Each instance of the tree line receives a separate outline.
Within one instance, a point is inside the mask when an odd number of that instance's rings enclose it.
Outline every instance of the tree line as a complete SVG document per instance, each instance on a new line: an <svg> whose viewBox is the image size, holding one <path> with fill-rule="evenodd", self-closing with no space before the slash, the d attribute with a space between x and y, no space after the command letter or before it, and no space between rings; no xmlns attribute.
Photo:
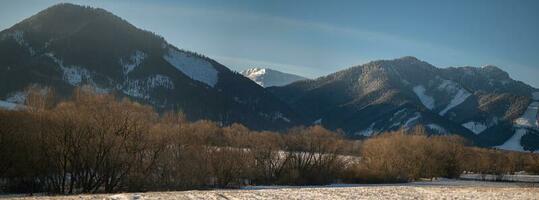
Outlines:
<svg viewBox="0 0 539 200"><path fill-rule="evenodd" d="M159 114L150 107L125 99L119 99L111 94L99 94L88 88L77 88L69 99L58 101L50 90L39 88L28 88L24 108L11 111L0 110L0 192L13 193L29 193L42 192L60 194L132 191L178 190L213 188L236 188L246 185L315 185L339 182L350 183L371 183L404 182L427 178L442 177L457 178L463 172L485 173L502 175L522 171L539 173L539 157L535 154L508 152L472 147L462 138L455 136L429 136L421 127L382 134L362 141L347 139L342 133L328 130L320 126L296 127L282 133L263 131L253 131L240 124L222 126L215 122L202 120L190 123L182 113L169 113Z"/></svg>

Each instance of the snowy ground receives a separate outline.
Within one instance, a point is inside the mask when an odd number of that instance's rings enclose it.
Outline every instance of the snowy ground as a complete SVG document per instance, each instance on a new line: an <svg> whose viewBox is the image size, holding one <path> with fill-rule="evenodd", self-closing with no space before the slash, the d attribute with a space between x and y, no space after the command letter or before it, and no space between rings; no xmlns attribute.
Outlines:
<svg viewBox="0 0 539 200"><path fill-rule="evenodd" d="M17 104L12 103L7 101L4 101L0 100L0 109L3 109L12 110L16 108Z"/></svg>
<svg viewBox="0 0 539 200"><path fill-rule="evenodd" d="M114 194L84 195L69 196L17 197L20 199L323 199L327 200L340 199L539 199L539 187L533 184L488 182L449 180L441 180L430 182L420 182L404 184L362 185L334 185L322 187L285 187L281 186L253 187L246 188L242 190L220 190L198 191L162 192Z"/></svg>
<svg viewBox="0 0 539 200"><path fill-rule="evenodd" d="M534 92L533 94L532 92L533 99L537 101L539 101L539 92Z"/></svg>
<svg viewBox="0 0 539 200"><path fill-rule="evenodd" d="M514 182L522 182L535 183L539 184L539 175L529 175L525 174L511 175L504 175L501 177L495 176L497 175L483 174L463 174L459 177L462 179L471 180L486 180L493 181L500 180Z"/></svg>

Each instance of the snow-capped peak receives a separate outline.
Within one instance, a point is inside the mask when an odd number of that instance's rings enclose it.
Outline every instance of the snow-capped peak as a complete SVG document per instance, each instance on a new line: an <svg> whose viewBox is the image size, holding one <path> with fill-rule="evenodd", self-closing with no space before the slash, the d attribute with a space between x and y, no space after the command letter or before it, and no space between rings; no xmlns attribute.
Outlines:
<svg viewBox="0 0 539 200"><path fill-rule="evenodd" d="M296 81L303 80L307 79L307 78L292 74L282 72L274 70L267 68L261 68L255 67L242 71L241 74L257 83L258 84L264 87L279 86L283 86L291 83Z"/></svg>
<svg viewBox="0 0 539 200"><path fill-rule="evenodd" d="M266 72L266 68L260 68L254 67L256 68L252 68L242 71L242 74L247 75L255 76L256 75L264 75Z"/></svg>

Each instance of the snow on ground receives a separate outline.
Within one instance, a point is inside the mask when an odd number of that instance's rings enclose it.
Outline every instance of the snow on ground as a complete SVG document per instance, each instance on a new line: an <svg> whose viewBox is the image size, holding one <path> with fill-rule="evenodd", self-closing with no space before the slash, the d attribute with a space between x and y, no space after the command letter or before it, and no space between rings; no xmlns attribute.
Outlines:
<svg viewBox="0 0 539 200"><path fill-rule="evenodd" d="M134 199L233 199L329 199L333 200L344 199L378 199L382 200L389 199L475 199L539 199L539 187L534 187L530 184L504 183L452 180L443 179L438 181L420 182L404 184L385 184L375 185L371 184L355 185L337 185L323 186L291 187L281 186L257 189L253 188L246 190L196 190L190 191L134 193L83 195L63 196L51 196L17 197L21 199Z"/></svg>
<svg viewBox="0 0 539 200"><path fill-rule="evenodd" d="M470 121L470 122L464 123L461 125L476 134L479 134L488 128L484 123Z"/></svg>
<svg viewBox="0 0 539 200"><path fill-rule="evenodd" d="M322 124L322 118L320 118L316 120L313 122L313 124L318 125Z"/></svg>
<svg viewBox="0 0 539 200"><path fill-rule="evenodd" d="M16 91L18 92L11 93L6 100L6 101L19 104L23 104L25 101L27 96L26 92L20 91Z"/></svg>
<svg viewBox="0 0 539 200"><path fill-rule="evenodd" d="M107 199L114 200L127 200L134 199L134 195L124 194L115 194L117 195L112 195L107 198Z"/></svg>
<svg viewBox="0 0 539 200"><path fill-rule="evenodd" d="M0 100L0 109L13 110L17 107L17 104L6 101L4 101Z"/></svg>
<svg viewBox="0 0 539 200"><path fill-rule="evenodd" d="M211 63L203 59L190 54L170 48L168 52L164 57L164 59L187 76L194 80L202 82L212 87L218 82L218 71L213 67Z"/></svg>
<svg viewBox="0 0 539 200"><path fill-rule="evenodd" d="M141 51L137 50L138 51L135 51L133 55L130 56L128 60L120 59L120 64L121 64L123 69L124 75L126 75L137 67L141 64L143 60L147 58L147 54Z"/></svg>
<svg viewBox="0 0 539 200"><path fill-rule="evenodd" d="M426 95L425 92L426 90L424 86L420 85L413 87L414 94L415 93L420 100L424 106L431 110L433 109L435 104L435 100L430 96Z"/></svg>
<svg viewBox="0 0 539 200"><path fill-rule="evenodd" d="M515 151L525 151L520 143L521 139L527 132L527 130L523 128L520 128L515 131L514 135L503 144L499 146L496 146L496 148Z"/></svg>
<svg viewBox="0 0 539 200"><path fill-rule="evenodd" d="M539 101L539 92L534 92L533 91L532 96L535 101Z"/></svg>

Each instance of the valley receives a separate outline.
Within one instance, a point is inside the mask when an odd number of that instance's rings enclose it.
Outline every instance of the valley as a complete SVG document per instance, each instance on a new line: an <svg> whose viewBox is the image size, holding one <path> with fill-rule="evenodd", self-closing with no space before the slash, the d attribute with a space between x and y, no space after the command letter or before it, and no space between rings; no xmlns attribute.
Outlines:
<svg viewBox="0 0 539 200"><path fill-rule="evenodd" d="M224 125L240 123L254 130L284 131L293 127L317 124L333 130L342 130L348 137L360 139L377 135L385 132L422 126L431 134L454 134L466 138L478 146L524 151L533 151L539 149L532 141L539 139L532 132L521 130L538 126L532 118L537 112L537 102L527 106L537 89L511 78L507 73L497 66L439 68L417 58L410 56L386 60L377 60L355 66L313 79L265 68L252 68L238 73L204 55L180 49L156 34L138 28L114 14L102 9L77 6L72 4L59 4L46 9L0 33L0 52L5 52L0 59L0 107L11 109L24 102L24 92L28 87L37 86L52 88L60 100L69 96L76 87L91 87L102 93L112 93L153 107L161 113L182 111L190 121L207 120L216 121ZM69 23L53 24L63 18L73 19ZM513 134L512 122L517 129ZM118 39L115 34L126 36Z"/></svg>
<svg viewBox="0 0 539 200"><path fill-rule="evenodd" d="M539 199L539 88L536 53L539 45L537 24L539 4L528 2L446 2L450 5L428 2L393 2L371 7L376 1L339 2L307 1L92 1L52 4L48 1L26 1L4 0L0 5L0 25L0 199L328 199Z"/></svg>

